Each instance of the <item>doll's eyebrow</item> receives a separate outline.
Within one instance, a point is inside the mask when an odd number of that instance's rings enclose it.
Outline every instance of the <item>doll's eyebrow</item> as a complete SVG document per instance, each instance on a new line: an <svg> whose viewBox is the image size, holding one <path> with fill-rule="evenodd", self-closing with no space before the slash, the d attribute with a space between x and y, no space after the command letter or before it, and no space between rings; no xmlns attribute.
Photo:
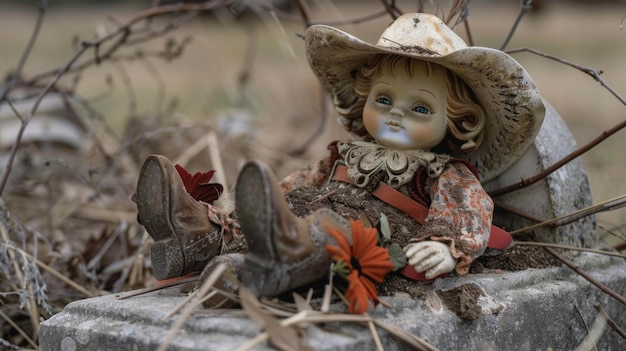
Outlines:
<svg viewBox="0 0 626 351"><path fill-rule="evenodd" d="M426 92L432 95L435 100L437 99L435 95L435 94L430 91L426 89L418 89L418 91L421 91Z"/></svg>

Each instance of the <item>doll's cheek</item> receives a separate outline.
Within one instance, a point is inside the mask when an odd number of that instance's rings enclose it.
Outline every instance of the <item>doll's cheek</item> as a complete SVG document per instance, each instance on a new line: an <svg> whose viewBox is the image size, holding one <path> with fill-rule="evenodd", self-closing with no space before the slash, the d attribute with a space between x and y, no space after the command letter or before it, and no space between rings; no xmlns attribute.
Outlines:
<svg viewBox="0 0 626 351"><path fill-rule="evenodd" d="M363 116L363 123L365 128L368 132L371 135L375 137L378 133L380 129L381 125L381 123L385 123L381 119L377 118L377 114L371 112L369 113L364 113Z"/></svg>

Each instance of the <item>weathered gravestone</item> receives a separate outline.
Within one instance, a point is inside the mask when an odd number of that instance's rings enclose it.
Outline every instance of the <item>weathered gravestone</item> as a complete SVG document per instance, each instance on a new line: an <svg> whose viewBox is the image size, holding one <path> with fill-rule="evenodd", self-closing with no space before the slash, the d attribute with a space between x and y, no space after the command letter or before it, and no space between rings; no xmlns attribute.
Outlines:
<svg viewBox="0 0 626 351"><path fill-rule="evenodd" d="M580 158L576 158L544 179L524 189L500 196L497 200L532 216L546 220L562 216L591 205L592 201L588 180ZM514 165L499 177L484 185L486 190L490 191L518 183L523 179L527 179L539 173L577 149L576 143L565 123L551 105L544 101L546 112L543 124L533 144ZM545 226L532 230L539 241L575 246L593 247L598 245L598 236L594 233L595 222L593 215L565 225L555 227ZM508 229L519 229L536 223L505 211L497 211L494 221L498 225Z"/></svg>

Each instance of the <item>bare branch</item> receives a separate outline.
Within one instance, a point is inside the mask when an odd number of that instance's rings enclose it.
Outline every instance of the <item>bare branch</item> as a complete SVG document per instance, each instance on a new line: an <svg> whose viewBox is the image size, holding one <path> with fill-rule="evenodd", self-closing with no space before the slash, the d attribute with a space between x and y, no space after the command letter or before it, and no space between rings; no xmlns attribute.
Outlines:
<svg viewBox="0 0 626 351"><path fill-rule="evenodd" d="M80 71L101 61L110 58L117 49L122 46L138 44L154 38L178 27L195 16L196 11L207 11L231 5L236 0L214 0L198 4L182 3L151 8L138 14L114 31L93 41L81 43L83 47L95 48L116 38L118 39L103 53L92 59L72 67L67 71L72 72ZM132 30L133 26L141 22L157 16L184 11L190 12L176 18L158 30L154 31L150 34L139 38L134 37L139 33L144 33L146 30ZM39 80L44 79L57 74L60 70L57 68L42 72L30 78L26 83L31 84Z"/></svg>
<svg viewBox="0 0 626 351"><path fill-rule="evenodd" d="M0 183L0 196L1 196L6 186L19 146L26 128L44 97L58 81L70 68L83 53L87 50L88 46L83 46L68 62L63 69L60 70L55 78L49 82L45 88L40 92L31 109L29 115L25 117L19 130L15 142L12 146L7 164Z"/></svg>
<svg viewBox="0 0 626 351"><path fill-rule="evenodd" d="M523 16L528 12L532 10L532 0L521 0L521 3L520 10L516 19L512 27L500 48L500 50L504 50L508 44L513 35Z"/></svg>
<svg viewBox="0 0 626 351"><path fill-rule="evenodd" d="M381 0L381 2L385 8L386 11L394 20L398 18L402 13L395 5L395 1L391 0L391 3L386 0Z"/></svg>
<svg viewBox="0 0 626 351"><path fill-rule="evenodd" d="M512 235L529 231L541 227L550 225L551 226L557 226L564 225L599 212L614 210L626 206L626 194L595 205L584 208L562 216L539 223L523 228L510 232Z"/></svg>
<svg viewBox="0 0 626 351"><path fill-rule="evenodd" d="M577 157L585 153L615 133L626 127L626 119L612 128L604 132L599 136L594 139L587 144L579 148L543 171L529 178L523 180L518 183L488 192L490 196L495 197L527 187L543 179Z"/></svg>
<svg viewBox="0 0 626 351"><path fill-rule="evenodd" d="M43 89L39 94L32 107L28 116L25 117L19 130L15 142L12 146L5 170L0 181L0 196L6 187L13 165L15 158L26 128L32 118L37 110L44 96L55 86L62 76L69 72L79 71L94 64L98 64L104 60L110 59L117 50L124 45L128 44L128 40L134 33L131 28L136 24L147 19L164 14L185 11L192 11L211 10L219 7L223 7L230 4L235 0L214 0L199 4L180 4L151 8L135 16L124 25L111 33L91 42L82 42L76 53L63 67L44 72L31 78L26 84L35 85L38 80L52 76L54 77ZM80 65L75 65L79 58L90 48L94 48L94 58ZM102 53L100 53L102 44L112 41L111 46ZM183 15L182 18L187 20L193 17L193 15ZM173 25L164 27L172 29L178 27L174 23Z"/></svg>
<svg viewBox="0 0 626 351"><path fill-rule="evenodd" d="M526 51L558 62L572 67L577 69L589 75L598 82L620 101L622 104L626 105L626 100L619 94L610 86L600 76L603 72L592 68L576 64L560 58L547 54L531 48L520 48L505 51L509 54Z"/></svg>
<svg viewBox="0 0 626 351"><path fill-rule="evenodd" d="M39 2L38 15L33 31L26 47L15 70L11 75L11 78L9 82L0 88L0 103L2 103L5 99L13 85L16 83L18 78L21 74L23 68L32 49L40 31L43 20L46 12L47 0L42 0ZM0 189L0 195L1 193L1 187Z"/></svg>
<svg viewBox="0 0 626 351"><path fill-rule="evenodd" d="M519 241L515 241L515 245L526 246L532 246L547 247L564 249L568 250L588 252L610 256L624 258L626 258L626 254L617 253L617 252L586 248L584 247L578 247L558 244L554 244L541 242Z"/></svg>
<svg viewBox="0 0 626 351"><path fill-rule="evenodd" d="M622 339L626 339L626 332L617 325L614 320L610 318L610 317L602 307L602 306L598 304L594 304L594 306L600 315L604 318L607 323L616 333L622 337Z"/></svg>
<svg viewBox="0 0 626 351"><path fill-rule="evenodd" d="M595 279L581 269L568 259L558 253L552 249L547 247L543 248L549 252L549 253L580 275L589 282L597 287L602 291L609 295L624 305L626 305L626 298Z"/></svg>

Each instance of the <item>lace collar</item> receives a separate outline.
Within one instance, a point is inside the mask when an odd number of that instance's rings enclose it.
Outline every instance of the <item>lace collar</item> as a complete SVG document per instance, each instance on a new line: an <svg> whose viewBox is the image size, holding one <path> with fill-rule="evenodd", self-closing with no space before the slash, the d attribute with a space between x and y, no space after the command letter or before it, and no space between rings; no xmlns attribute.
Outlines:
<svg viewBox="0 0 626 351"><path fill-rule="evenodd" d="M450 160L450 156L426 151L414 150L407 150L403 151L390 149L376 143L359 141L338 142L337 146L339 153L348 169L348 175L358 187L375 186L382 180L395 189L409 182L420 167L426 167L429 178L435 178L441 175L447 162Z"/></svg>

